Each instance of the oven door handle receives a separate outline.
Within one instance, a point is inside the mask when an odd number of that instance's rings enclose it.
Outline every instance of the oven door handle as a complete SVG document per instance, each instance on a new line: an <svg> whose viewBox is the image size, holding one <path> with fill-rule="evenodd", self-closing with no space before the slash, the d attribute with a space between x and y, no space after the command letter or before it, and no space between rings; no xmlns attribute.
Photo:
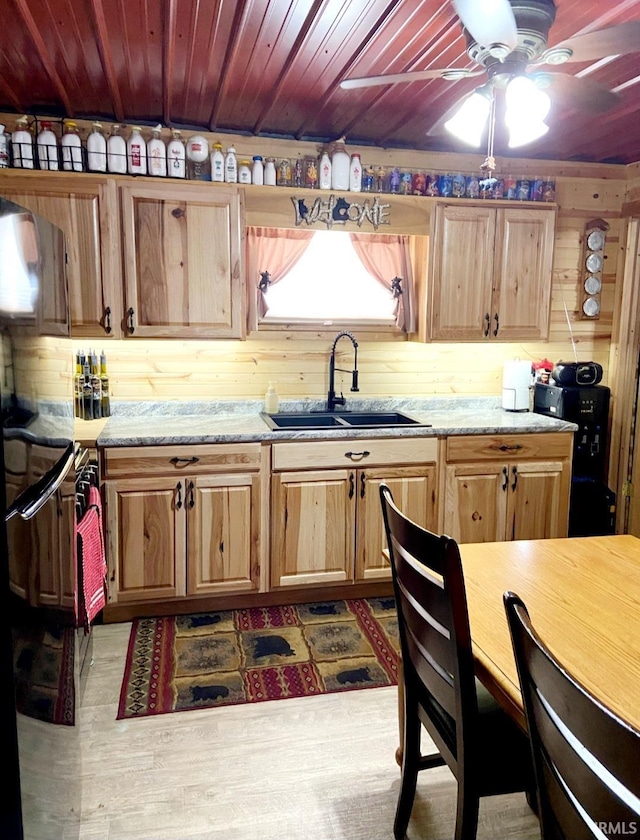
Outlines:
<svg viewBox="0 0 640 840"><path fill-rule="evenodd" d="M20 494L7 510L5 517L6 522L16 514L25 520L29 520L38 513L60 486L65 479L69 470L74 465L75 457L74 444L72 441L68 446L64 454L52 468L33 485Z"/></svg>

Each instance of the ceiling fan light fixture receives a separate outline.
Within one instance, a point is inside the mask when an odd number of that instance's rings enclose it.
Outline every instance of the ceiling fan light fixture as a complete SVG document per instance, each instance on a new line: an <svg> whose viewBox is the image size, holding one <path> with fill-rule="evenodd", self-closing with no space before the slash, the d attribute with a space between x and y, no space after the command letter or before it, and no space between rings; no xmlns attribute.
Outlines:
<svg viewBox="0 0 640 840"><path fill-rule="evenodd" d="M480 146L483 132L489 116L491 105L490 99L484 94L476 91L465 100L457 112L443 125L447 131L464 142L476 148Z"/></svg>
<svg viewBox="0 0 640 840"><path fill-rule="evenodd" d="M509 137L508 144L509 148L516 148L532 142L544 136L549 131L549 126L543 122L529 122L509 126Z"/></svg>

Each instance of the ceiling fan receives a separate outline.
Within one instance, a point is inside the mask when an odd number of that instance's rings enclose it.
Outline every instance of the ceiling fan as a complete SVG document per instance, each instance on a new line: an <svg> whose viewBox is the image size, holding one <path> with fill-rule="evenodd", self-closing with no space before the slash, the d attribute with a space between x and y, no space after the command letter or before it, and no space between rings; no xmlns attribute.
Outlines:
<svg viewBox="0 0 640 840"><path fill-rule="evenodd" d="M512 130L512 147L534 139L548 129L543 121L551 101L544 91L549 90L557 103L597 111L606 111L619 101L619 95L590 79L559 72L539 72L536 68L546 65L555 66L570 62L586 62L640 51L640 19L573 37L548 48L548 36L555 19L556 9L553 0L451 0L461 23L468 55L478 68L443 68L342 80L340 86L343 90L440 78L452 82L483 75L486 81L445 113L429 131L429 135L440 134L444 127L477 147L480 143L480 136L490 112L494 113L496 90L506 90L507 106L506 120L509 124L509 98L511 90L511 122L513 127L532 118L525 113L534 102L533 128L528 139L522 139L528 132L520 132L520 143ZM459 133L449 124L466 108L466 129Z"/></svg>

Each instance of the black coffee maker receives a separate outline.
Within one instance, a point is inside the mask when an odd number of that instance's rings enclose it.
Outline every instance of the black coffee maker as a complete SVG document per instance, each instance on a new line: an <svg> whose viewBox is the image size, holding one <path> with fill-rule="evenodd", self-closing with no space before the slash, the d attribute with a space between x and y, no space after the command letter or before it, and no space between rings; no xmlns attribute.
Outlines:
<svg viewBox="0 0 640 840"><path fill-rule="evenodd" d="M560 363L554 369L551 384L536 383L534 393L534 412L576 423L580 427L574 436L569 523L569 536L585 536L611 534L615 533L615 494L607 487L607 449L610 388L597 384L603 375L600 364L575 362L570 364ZM594 384L577 384L581 381Z"/></svg>

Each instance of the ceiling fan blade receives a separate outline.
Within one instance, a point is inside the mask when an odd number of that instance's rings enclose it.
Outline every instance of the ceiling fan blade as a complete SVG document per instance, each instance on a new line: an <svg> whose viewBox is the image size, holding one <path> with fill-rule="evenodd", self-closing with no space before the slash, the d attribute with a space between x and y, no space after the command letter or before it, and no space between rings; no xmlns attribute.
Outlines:
<svg viewBox="0 0 640 840"><path fill-rule="evenodd" d="M462 68L450 68L446 69L435 69L394 74L347 79L340 82L340 89L351 89L410 82L439 78L452 81L473 76L482 75L483 70L469 70Z"/></svg>
<svg viewBox="0 0 640 840"><path fill-rule="evenodd" d="M549 93L554 103L563 107L575 108L597 112L603 112L613 107L621 101L621 97L598 83L588 78L572 76L571 74L555 73L541 73L529 74L543 90L548 85L550 89Z"/></svg>
<svg viewBox="0 0 640 840"><path fill-rule="evenodd" d="M518 41L517 24L509 0L452 0L453 5L464 27L468 30L479 45L489 48L493 45L503 45L507 47L509 53L516 48Z"/></svg>
<svg viewBox="0 0 640 840"><path fill-rule="evenodd" d="M640 20L634 20L626 23L570 38L556 45L544 53L538 61L545 64L547 55L552 56L549 63L553 63L553 54L561 50L570 50L573 54L565 61L580 62L595 60L614 55L623 55L640 51Z"/></svg>

